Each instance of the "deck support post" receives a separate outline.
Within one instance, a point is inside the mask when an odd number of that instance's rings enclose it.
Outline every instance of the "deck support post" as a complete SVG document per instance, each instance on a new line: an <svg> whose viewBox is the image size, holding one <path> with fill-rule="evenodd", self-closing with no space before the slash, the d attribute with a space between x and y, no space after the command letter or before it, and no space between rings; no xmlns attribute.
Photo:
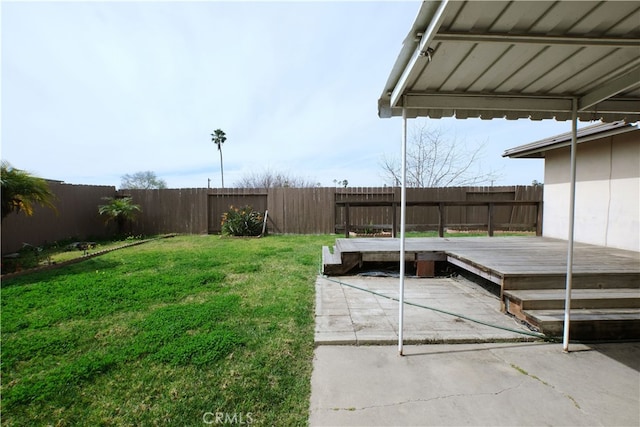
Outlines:
<svg viewBox="0 0 640 427"><path fill-rule="evenodd" d="M570 160L570 196L569 205L567 258L565 305L563 337L563 352L569 352L569 340L570 318L571 298L573 267L574 241L576 182L576 162L577 140L577 114L578 98L572 98L572 130Z"/></svg>
<svg viewBox="0 0 640 427"><path fill-rule="evenodd" d="M403 340L404 306L405 265L405 249L406 215L406 166L407 126L407 119L406 108L402 108L402 118L403 122L402 127L401 170L401 177L402 181L401 186L400 223L400 247L399 299L398 347L399 356L403 356Z"/></svg>

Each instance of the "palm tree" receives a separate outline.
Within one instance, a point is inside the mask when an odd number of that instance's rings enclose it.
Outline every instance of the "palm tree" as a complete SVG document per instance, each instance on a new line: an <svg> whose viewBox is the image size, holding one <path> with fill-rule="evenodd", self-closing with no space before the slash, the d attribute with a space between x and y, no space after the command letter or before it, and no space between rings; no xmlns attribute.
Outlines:
<svg viewBox="0 0 640 427"><path fill-rule="evenodd" d="M33 204L37 203L43 206L49 207L55 211L56 209L53 203L55 196L50 190L46 180L32 175L26 171L14 168L9 162L3 160L0 164L1 206L2 221L10 213L15 211L17 213L21 211L30 217L33 213Z"/></svg>
<svg viewBox="0 0 640 427"><path fill-rule="evenodd" d="M222 144L227 140L225 132L220 129L216 129L211 135L212 136L212 140L217 146L219 153L220 151L221 174L221 180L222 188L224 188L223 162L222 153Z"/></svg>
<svg viewBox="0 0 640 427"><path fill-rule="evenodd" d="M102 199L108 201L107 204L98 206L99 215L104 215L107 217L105 222L115 221L117 225L119 234L121 235L124 231L125 222L134 220L137 212L141 211L141 206L132 203L132 197L115 198L111 197L106 197Z"/></svg>

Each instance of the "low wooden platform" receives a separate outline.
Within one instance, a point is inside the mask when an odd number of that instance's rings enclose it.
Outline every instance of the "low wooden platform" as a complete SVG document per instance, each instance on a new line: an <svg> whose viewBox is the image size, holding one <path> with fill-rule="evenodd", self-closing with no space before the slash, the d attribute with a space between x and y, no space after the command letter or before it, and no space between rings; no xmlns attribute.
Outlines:
<svg viewBox="0 0 640 427"><path fill-rule="evenodd" d="M567 241L540 237L461 237L457 238L406 238L405 261L440 260L448 262L500 286L502 309L554 336L562 329L562 316L566 271ZM579 243L574 244L573 288L576 293L572 308L575 320L571 335L577 339L603 339L640 338L640 253ZM379 238L337 239L333 251L323 248L323 272L328 275L346 274L354 268L368 262L399 262L399 239ZM609 334L606 327L582 324L599 321L615 325Z"/></svg>

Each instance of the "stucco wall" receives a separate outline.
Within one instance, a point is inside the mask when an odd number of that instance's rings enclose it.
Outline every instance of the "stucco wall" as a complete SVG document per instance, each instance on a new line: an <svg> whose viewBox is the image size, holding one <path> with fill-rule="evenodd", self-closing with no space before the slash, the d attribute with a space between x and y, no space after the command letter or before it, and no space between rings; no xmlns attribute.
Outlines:
<svg viewBox="0 0 640 427"><path fill-rule="evenodd" d="M640 251L640 131L634 131L604 139L578 144L577 157L575 240L582 242L637 251ZM569 186L570 151L568 147L546 152L545 162L544 215L544 227L543 232L544 236L567 239L568 234Z"/></svg>

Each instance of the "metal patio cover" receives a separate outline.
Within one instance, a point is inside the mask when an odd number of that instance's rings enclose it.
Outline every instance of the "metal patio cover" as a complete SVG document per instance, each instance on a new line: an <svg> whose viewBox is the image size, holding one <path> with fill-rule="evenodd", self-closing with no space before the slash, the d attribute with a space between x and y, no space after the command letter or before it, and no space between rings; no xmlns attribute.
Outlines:
<svg viewBox="0 0 640 427"><path fill-rule="evenodd" d="M404 106L407 118L422 117L468 117L520 119L521 118L571 120L572 99L577 99L578 119L583 120L624 121L633 122L640 118L640 1L424 1L421 6L388 79L378 103L379 117L401 116Z"/></svg>
<svg viewBox="0 0 640 427"><path fill-rule="evenodd" d="M403 116L400 259L405 260L406 184L406 148L407 118L430 117L533 119L572 120L567 265L563 349L568 352L572 280L576 179L577 120L610 122L617 121L636 122L640 116L640 1L456 1L423 1L378 102L379 117ZM400 261L398 349L403 354L404 263Z"/></svg>

